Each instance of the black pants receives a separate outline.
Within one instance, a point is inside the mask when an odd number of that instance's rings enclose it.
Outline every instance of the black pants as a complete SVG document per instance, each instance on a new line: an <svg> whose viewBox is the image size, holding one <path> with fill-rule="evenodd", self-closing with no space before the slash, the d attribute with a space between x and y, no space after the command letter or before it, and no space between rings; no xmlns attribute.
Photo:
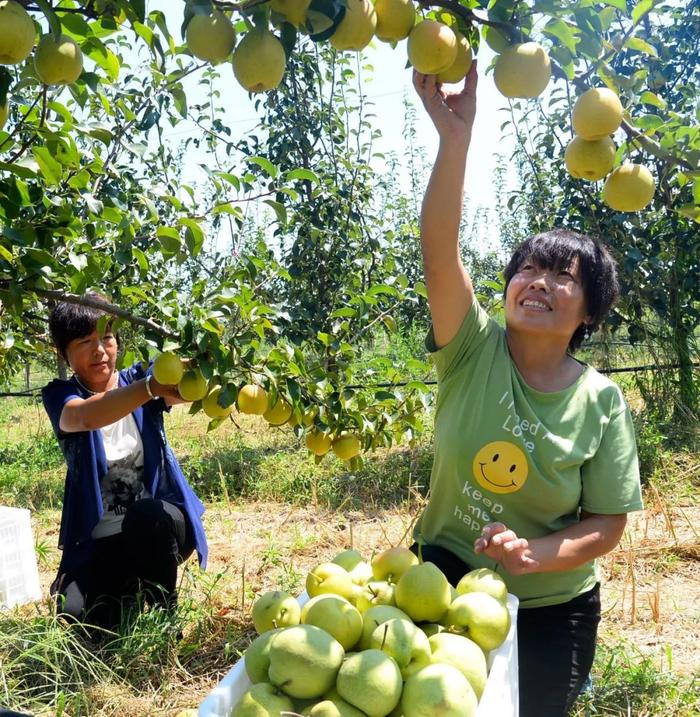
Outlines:
<svg viewBox="0 0 700 717"><path fill-rule="evenodd" d="M592 589L564 604L519 610L517 624L519 675L519 717L567 717L589 674L594 658L598 623L600 619L600 605L599 584ZM430 561L440 568L453 586L471 568L451 552L436 546L424 545L420 552L423 561ZM418 555L418 547L415 543L410 549Z"/></svg>
<svg viewBox="0 0 700 717"><path fill-rule="evenodd" d="M190 523L178 508L162 500L144 499L133 503L125 513L121 532L112 536L95 539L95 548L92 560L75 573L58 576L56 591L61 612L88 624L112 630L122 622L124 611L138 605L140 596L146 603L172 608L176 605L177 566L192 554L195 547Z"/></svg>

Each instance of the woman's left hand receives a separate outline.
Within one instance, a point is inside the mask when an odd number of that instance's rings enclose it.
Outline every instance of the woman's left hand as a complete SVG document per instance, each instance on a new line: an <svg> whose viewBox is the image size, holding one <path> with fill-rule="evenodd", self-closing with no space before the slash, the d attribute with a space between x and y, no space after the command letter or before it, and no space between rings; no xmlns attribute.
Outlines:
<svg viewBox="0 0 700 717"><path fill-rule="evenodd" d="M474 549L477 554L483 553L492 559L500 563L507 572L512 575L520 575L537 571L540 562L534 558L527 539L519 538L515 532L502 523L491 523L484 526L481 536L475 540Z"/></svg>

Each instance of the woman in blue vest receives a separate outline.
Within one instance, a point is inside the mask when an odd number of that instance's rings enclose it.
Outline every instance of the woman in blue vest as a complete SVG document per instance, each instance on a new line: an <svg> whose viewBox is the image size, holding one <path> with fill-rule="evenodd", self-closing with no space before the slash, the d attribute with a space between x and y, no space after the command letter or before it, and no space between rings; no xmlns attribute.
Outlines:
<svg viewBox="0 0 700 717"><path fill-rule="evenodd" d="M163 423L163 412L182 400L175 386L160 385L143 363L117 372L118 338L109 324L102 333L97 324L106 312L83 305L59 303L51 313L49 327L56 349L74 372L70 380L54 380L42 390L43 401L67 464L67 470L59 542L63 553L56 579L50 588L62 613L89 624L112 630L123 622L126 609L147 603L173 609L176 602L177 567L196 550L202 569L206 566L207 544L202 523L203 505L189 485L167 441ZM107 301L99 294L87 294L92 301Z"/></svg>

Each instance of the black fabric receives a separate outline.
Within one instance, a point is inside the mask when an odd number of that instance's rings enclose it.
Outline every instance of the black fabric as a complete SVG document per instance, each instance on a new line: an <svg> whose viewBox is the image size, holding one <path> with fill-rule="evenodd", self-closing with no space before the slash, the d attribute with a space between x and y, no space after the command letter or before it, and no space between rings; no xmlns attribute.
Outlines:
<svg viewBox="0 0 700 717"><path fill-rule="evenodd" d="M32 716L25 713L21 713L1 708L0 706L0 717L30 717Z"/></svg>
<svg viewBox="0 0 700 717"><path fill-rule="evenodd" d="M149 498L137 501L128 508L125 514L121 532L113 536L96 539L93 559L76 573L60 575L58 594L60 612L86 623L107 629L113 629L119 625L128 610L148 604L172 608L176 605L177 567L194 552L194 539L191 527L180 509L163 501Z"/></svg>
<svg viewBox="0 0 700 717"><path fill-rule="evenodd" d="M598 624L600 620L600 586L596 585L593 589L563 604L518 610L517 626L519 675L519 717L567 717L588 677L594 658ZM440 546L412 544L411 550L425 562L431 562L441 569L453 586L472 568L451 552Z"/></svg>
<svg viewBox="0 0 700 717"><path fill-rule="evenodd" d="M588 677L594 659L597 631L600 620L600 586L596 585L593 589L564 604L520 610L518 617L518 640L520 699L520 717L564 717L569 714Z"/></svg>

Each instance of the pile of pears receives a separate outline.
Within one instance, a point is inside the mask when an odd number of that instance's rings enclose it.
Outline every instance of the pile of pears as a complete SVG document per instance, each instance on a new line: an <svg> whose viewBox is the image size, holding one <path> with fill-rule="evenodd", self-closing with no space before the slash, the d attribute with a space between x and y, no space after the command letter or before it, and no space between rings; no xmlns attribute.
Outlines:
<svg viewBox="0 0 700 717"><path fill-rule="evenodd" d="M409 549L397 546L376 554L369 563L354 549L341 552L330 562L322 563L307 574L306 590L310 600L303 605L285 591L270 591L257 598L252 609L252 621L258 636L244 653L245 670L252 684L232 709L232 717L275 717L284 711L310 717L473 717L488 679L487 656L505 641L511 626L506 585L498 574L485 568L466 573L454 589L436 564L420 561Z"/></svg>
<svg viewBox="0 0 700 717"><path fill-rule="evenodd" d="M239 388L235 405L240 413L262 416L271 427L281 427L288 424L294 426L301 424L305 429L305 444L310 453L319 459L332 451L339 459L347 462L358 456L362 449L362 441L359 435L352 431L340 431L335 434L322 431L314 426L315 412L310 410L300 417L295 416L293 405L279 394L273 400L263 386L251 383ZM153 364L152 373L156 380L163 385L176 386L181 397L190 402L200 401L203 412L211 419L224 419L232 413L234 405L224 405L221 401L222 386L216 383L210 383L203 375L200 369L185 363L175 352L165 351L157 356Z"/></svg>

